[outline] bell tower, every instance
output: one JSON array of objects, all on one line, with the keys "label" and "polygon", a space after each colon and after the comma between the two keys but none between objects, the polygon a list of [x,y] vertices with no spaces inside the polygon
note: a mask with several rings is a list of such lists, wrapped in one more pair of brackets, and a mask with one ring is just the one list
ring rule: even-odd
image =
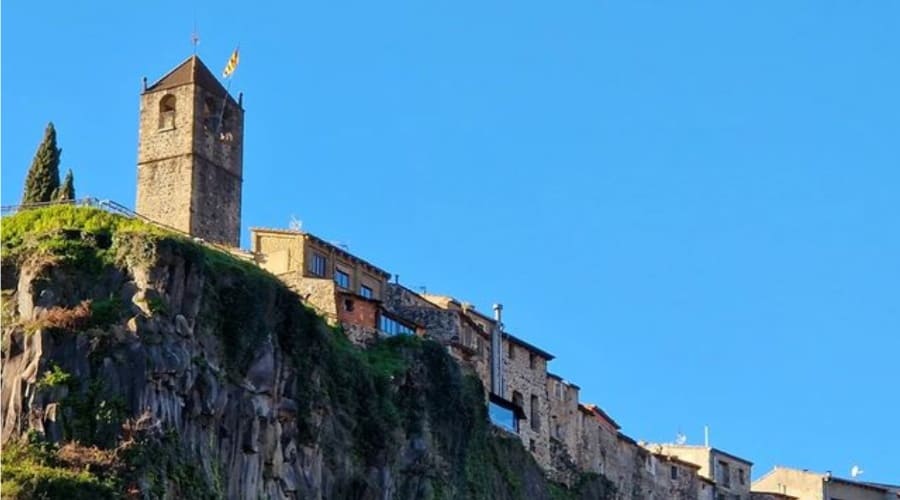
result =
[{"label": "bell tower", "polygon": [[140,97],[140,112],[136,212],[149,218],[208,241],[238,247],[240,242],[243,134],[243,112],[241,100],[236,101],[195,54],[151,85],[145,87]]}]

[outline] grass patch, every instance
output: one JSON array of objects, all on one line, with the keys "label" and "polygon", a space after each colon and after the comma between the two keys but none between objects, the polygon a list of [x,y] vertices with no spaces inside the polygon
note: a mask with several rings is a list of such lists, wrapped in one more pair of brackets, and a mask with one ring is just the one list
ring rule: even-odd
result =
[{"label": "grass patch", "polygon": [[[110,477],[101,477],[83,463],[73,465],[60,458],[57,448],[41,442],[33,437],[26,443],[9,442],[2,449],[2,486],[3,498],[17,500],[51,498],[63,498],[69,500],[99,500],[116,498],[116,481]],[[70,446],[69,455],[73,453]]]}]

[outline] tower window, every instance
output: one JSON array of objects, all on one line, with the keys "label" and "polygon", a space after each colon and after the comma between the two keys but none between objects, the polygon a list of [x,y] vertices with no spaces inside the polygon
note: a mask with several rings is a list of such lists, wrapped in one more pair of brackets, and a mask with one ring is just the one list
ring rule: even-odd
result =
[{"label": "tower window", "polygon": [[159,109],[159,120],[158,127],[160,130],[171,129],[175,128],[176,99],[174,95],[167,94],[160,100]]}]

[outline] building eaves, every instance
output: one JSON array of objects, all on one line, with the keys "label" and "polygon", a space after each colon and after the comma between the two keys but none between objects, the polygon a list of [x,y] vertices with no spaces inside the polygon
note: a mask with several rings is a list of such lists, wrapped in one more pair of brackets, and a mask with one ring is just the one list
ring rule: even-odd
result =
[{"label": "building eaves", "polygon": [[707,450],[712,453],[718,454],[732,459],[746,464],[752,466],[753,462],[716,448],[702,445],[693,445],[665,444],[664,446],[670,449],[683,449],[687,450],[692,449],[702,449]]},{"label": "building eaves", "polygon": [[202,61],[198,56],[192,55],[167,73],[145,89],[143,93],[148,93],[171,89],[189,84],[195,84],[220,97],[228,96],[231,101],[237,104],[217,78]]},{"label": "building eaves", "polygon": [[312,240],[318,244],[327,247],[343,258],[360,263],[379,274],[387,280],[392,276],[389,272],[325,240],[311,233],[299,230],[285,229],[279,229],[263,227],[251,227],[251,232],[262,233],[270,233],[294,236],[300,236]]},{"label": "building eaves", "polygon": [[530,351],[539,355],[544,358],[548,361],[555,359],[555,356],[507,332],[503,332],[503,338],[524,348]]},{"label": "building eaves", "polygon": [[579,403],[579,409],[587,413],[600,418],[607,422],[617,430],[621,429],[621,426],[608,414],[598,406],[593,404],[585,404]]},{"label": "building eaves", "polygon": [[580,390],[580,386],[577,385],[567,380],[556,374],[549,372],[547,372],[547,376],[558,380],[568,386],[577,389],[575,390]]},{"label": "building eaves", "polygon": [[883,486],[876,486],[875,483],[860,482],[833,476],[829,478],[826,476],[828,482],[832,482],[847,485],[864,488],[883,493],[887,493],[891,491],[891,489],[887,487]]},{"label": "building eaves", "polygon": [[656,458],[666,461],[676,463],[683,466],[699,470],[702,466],[689,462],[683,460],[674,455],[668,455],[663,453],[651,452]]}]

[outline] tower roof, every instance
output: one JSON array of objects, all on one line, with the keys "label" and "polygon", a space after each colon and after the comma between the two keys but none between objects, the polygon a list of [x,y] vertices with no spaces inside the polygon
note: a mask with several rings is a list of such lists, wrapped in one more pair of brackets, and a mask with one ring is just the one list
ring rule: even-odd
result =
[{"label": "tower roof", "polygon": [[197,55],[192,55],[154,83],[148,87],[144,92],[152,92],[169,89],[188,84],[195,84],[218,96],[224,96],[228,93],[222,84]]}]

